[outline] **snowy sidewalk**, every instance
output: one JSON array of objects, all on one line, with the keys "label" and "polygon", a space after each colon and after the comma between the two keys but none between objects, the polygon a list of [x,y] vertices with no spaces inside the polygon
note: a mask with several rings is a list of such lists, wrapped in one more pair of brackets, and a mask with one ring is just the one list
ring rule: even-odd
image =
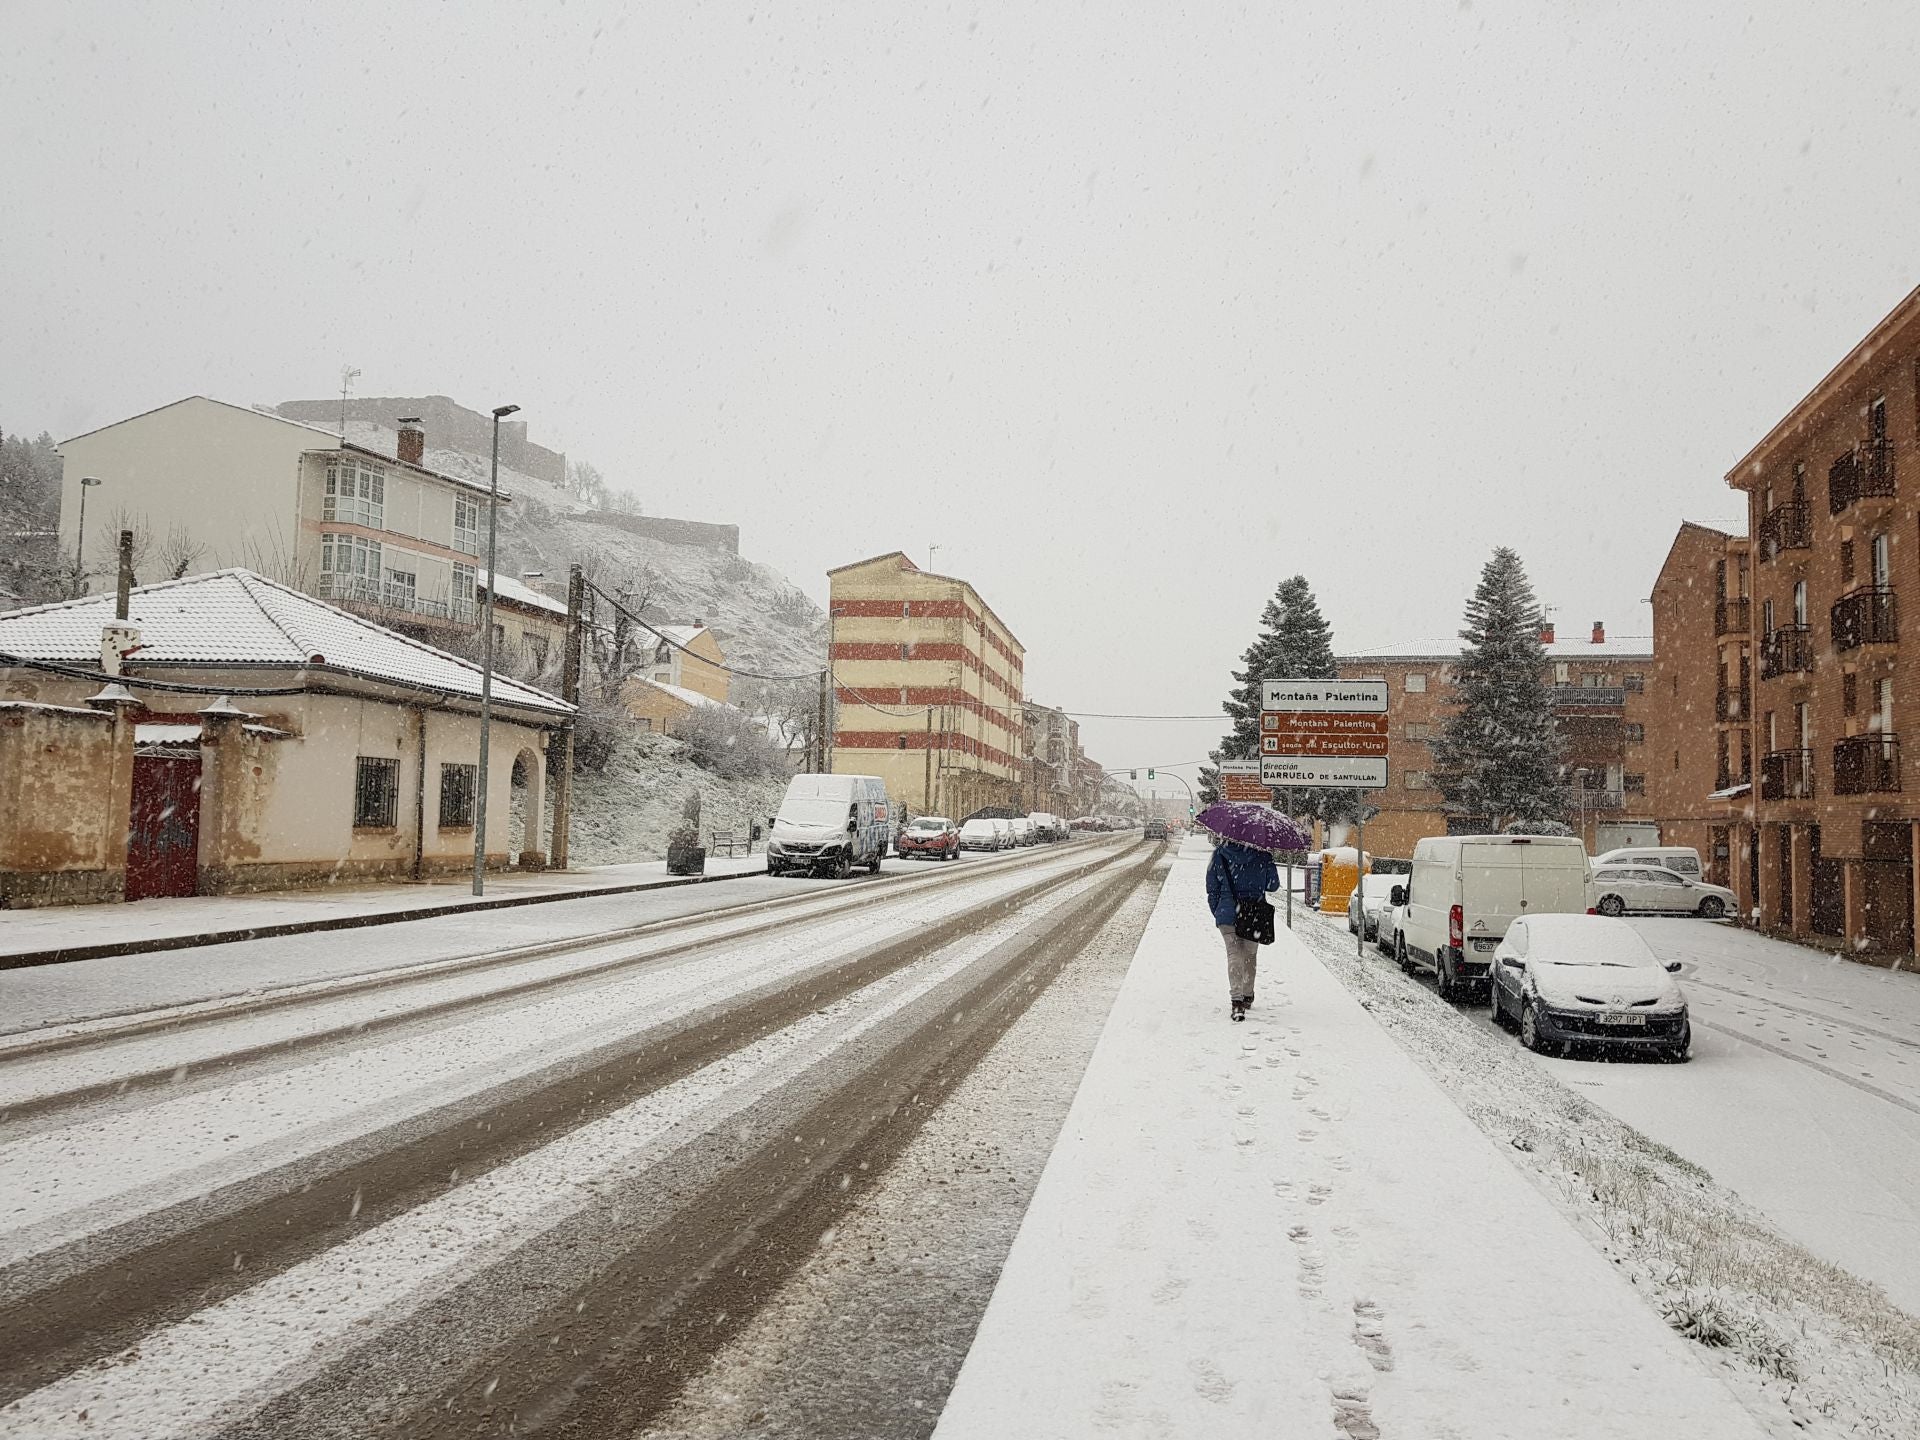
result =
[{"label": "snowy sidewalk", "polygon": [[1224,959],[1202,897],[1206,844],[1190,841],[1175,864],[936,1432],[936,1438],[1123,1436],[1546,1437],[1759,1437],[1767,1432],[1653,1310],[1372,1020],[1356,1000],[1286,931],[1263,955],[1259,1001],[1244,1026],[1227,1021]]},{"label": "snowy sidewalk", "polygon": [[443,877],[429,882],[320,887],[237,896],[193,896],[113,904],[46,907],[0,911],[0,968],[231,942],[243,939],[397,922],[427,916],[692,884],[765,873],[765,854],[708,858],[705,877],[668,877],[664,860],[563,871],[488,873],[484,898],[472,897],[470,876]]}]

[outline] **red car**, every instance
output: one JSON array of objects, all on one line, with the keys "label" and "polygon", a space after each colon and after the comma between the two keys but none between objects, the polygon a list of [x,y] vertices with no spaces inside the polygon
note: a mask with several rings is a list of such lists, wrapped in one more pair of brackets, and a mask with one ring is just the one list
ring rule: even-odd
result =
[{"label": "red car", "polygon": [[949,818],[938,816],[919,816],[896,834],[895,851],[902,858],[927,858],[943,860],[957,859],[960,851],[959,829]]}]

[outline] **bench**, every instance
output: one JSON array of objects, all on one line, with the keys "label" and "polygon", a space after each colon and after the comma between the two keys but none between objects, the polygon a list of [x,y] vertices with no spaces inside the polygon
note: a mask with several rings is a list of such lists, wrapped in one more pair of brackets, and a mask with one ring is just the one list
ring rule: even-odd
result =
[{"label": "bench", "polygon": [[751,841],[745,832],[726,832],[716,831],[711,833],[708,851],[710,855],[742,856],[751,854]]}]

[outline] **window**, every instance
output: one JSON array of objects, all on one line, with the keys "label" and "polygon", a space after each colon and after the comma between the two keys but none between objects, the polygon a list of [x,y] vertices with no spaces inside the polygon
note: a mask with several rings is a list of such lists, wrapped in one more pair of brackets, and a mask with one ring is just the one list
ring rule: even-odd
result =
[{"label": "window", "polygon": [[1610,682],[1610,677],[1603,672],[1585,672],[1581,677],[1581,684],[1583,688],[1606,688]]},{"label": "window", "polygon": [[390,828],[394,826],[397,810],[398,760],[389,758],[358,757],[356,763],[354,828]]},{"label": "window", "polygon": [[478,555],[480,550],[480,535],[479,526],[480,506],[478,500],[456,497],[454,501],[453,548],[471,554]]},{"label": "window", "polygon": [[1623,678],[1624,689],[1629,693],[1643,693],[1645,686],[1645,677],[1643,673],[1634,672],[1625,674]]},{"label": "window", "polygon": [[523,638],[526,662],[531,670],[537,673],[544,670],[547,664],[549,652],[549,640],[545,637],[528,633]]},{"label": "window", "polygon": [[1853,673],[1847,673],[1842,676],[1841,692],[1843,716],[1852,717],[1858,713],[1858,693],[1857,676]]},{"label": "window", "polygon": [[1804,460],[1795,461],[1793,468],[1793,499],[1796,503],[1805,501],[1806,465]]},{"label": "window", "polygon": [[413,608],[417,594],[417,573],[410,571],[387,570],[385,574],[384,599],[386,603],[406,608]]},{"label": "window", "polygon": [[1771,596],[1763,601],[1762,614],[1763,621],[1762,636],[1771,636],[1775,629],[1775,618],[1774,603]]},{"label": "window", "polygon": [[1796,723],[1798,748],[1809,751],[1813,745],[1810,703],[1802,701],[1796,704]]},{"label": "window", "polygon": [[441,766],[439,809],[439,827],[444,828],[470,828],[474,824],[477,775],[477,766],[472,764],[446,763]]},{"label": "window", "polygon": [[1868,412],[1870,440],[1877,442],[1883,442],[1887,436],[1887,409],[1885,396],[1881,395],[1874,398],[1870,403]]},{"label": "window", "polygon": [[1625,794],[1632,795],[1643,795],[1645,791],[1645,774],[1628,773],[1623,776],[1623,789]]},{"label": "window", "polygon": [[1881,533],[1874,536],[1871,543],[1872,571],[1872,582],[1875,587],[1883,589],[1889,586],[1891,573],[1890,560],[1890,540],[1887,534]]},{"label": "window", "polygon": [[1410,790],[1424,790],[1430,788],[1429,776],[1428,772],[1415,770],[1408,770],[1405,776],[1405,787]]},{"label": "window", "polygon": [[1793,594],[1793,624],[1797,627],[1805,627],[1807,623],[1808,607],[1806,582],[1802,580],[1795,583]]},{"label": "window", "polygon": [[1554,681],[1558,684],[1567,684],[1570,677],[1570,668],[1568,662],[1556,662],[1554,666]]},{"label": "window", "polygon": [[322,514],[323,520],[362,525],[374,529],[384,528],[384,471],[380,466],[343,457],[327,465]]},{"label": "window", "polygon": [[1640,723],[1626,723],[1625,728],[1625,741],[1629,744],[1643,744],[1645,739],[1644,726]]},{"label": "window", "polygon": [[1424,693],[1427,688],[1427,677],[1425,673],[1408,673],[1404,678],[1403,687],[1405,693]]},{"label": "window", "polygon": [[1411,723],[1405,726],[1404,735],[1407,740],[1424,742],[1430,739],[1432,732],[1432,725],[1423,723]]},{"label": "window", "polygon": [[1882,678],[1877,683],[1876,705],[1872,728],[1883,734],[1890,734],[1893,730],[1893,682],[1891,678]]},{"label": "window", "polygon": [[323,533],[321,540],[321,584],[319,588],[321,596],[375,598],[382,571],[382,544],[356,535]]},{"label": "window", "polygon": [[1839,552],[1841,579],[1844,584],[1850,584],[1854,578],[1855,568],[1855,545],[1851,539],[1841,541]]}]

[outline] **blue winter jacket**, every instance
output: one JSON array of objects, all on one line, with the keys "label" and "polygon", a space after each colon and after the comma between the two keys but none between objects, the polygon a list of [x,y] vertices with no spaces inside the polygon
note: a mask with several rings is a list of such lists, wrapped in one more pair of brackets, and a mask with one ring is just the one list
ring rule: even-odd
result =
[{"label": "blue winter jacket", "polygon": [[1279,888],[1280,878],[1272,856],[1268,852],[1227,841],[1216,848],[1209,865],[1206,877],[1208,903],[1216,925],[1232,926],[1236,918],[1236,899],[1253,898]]}]

